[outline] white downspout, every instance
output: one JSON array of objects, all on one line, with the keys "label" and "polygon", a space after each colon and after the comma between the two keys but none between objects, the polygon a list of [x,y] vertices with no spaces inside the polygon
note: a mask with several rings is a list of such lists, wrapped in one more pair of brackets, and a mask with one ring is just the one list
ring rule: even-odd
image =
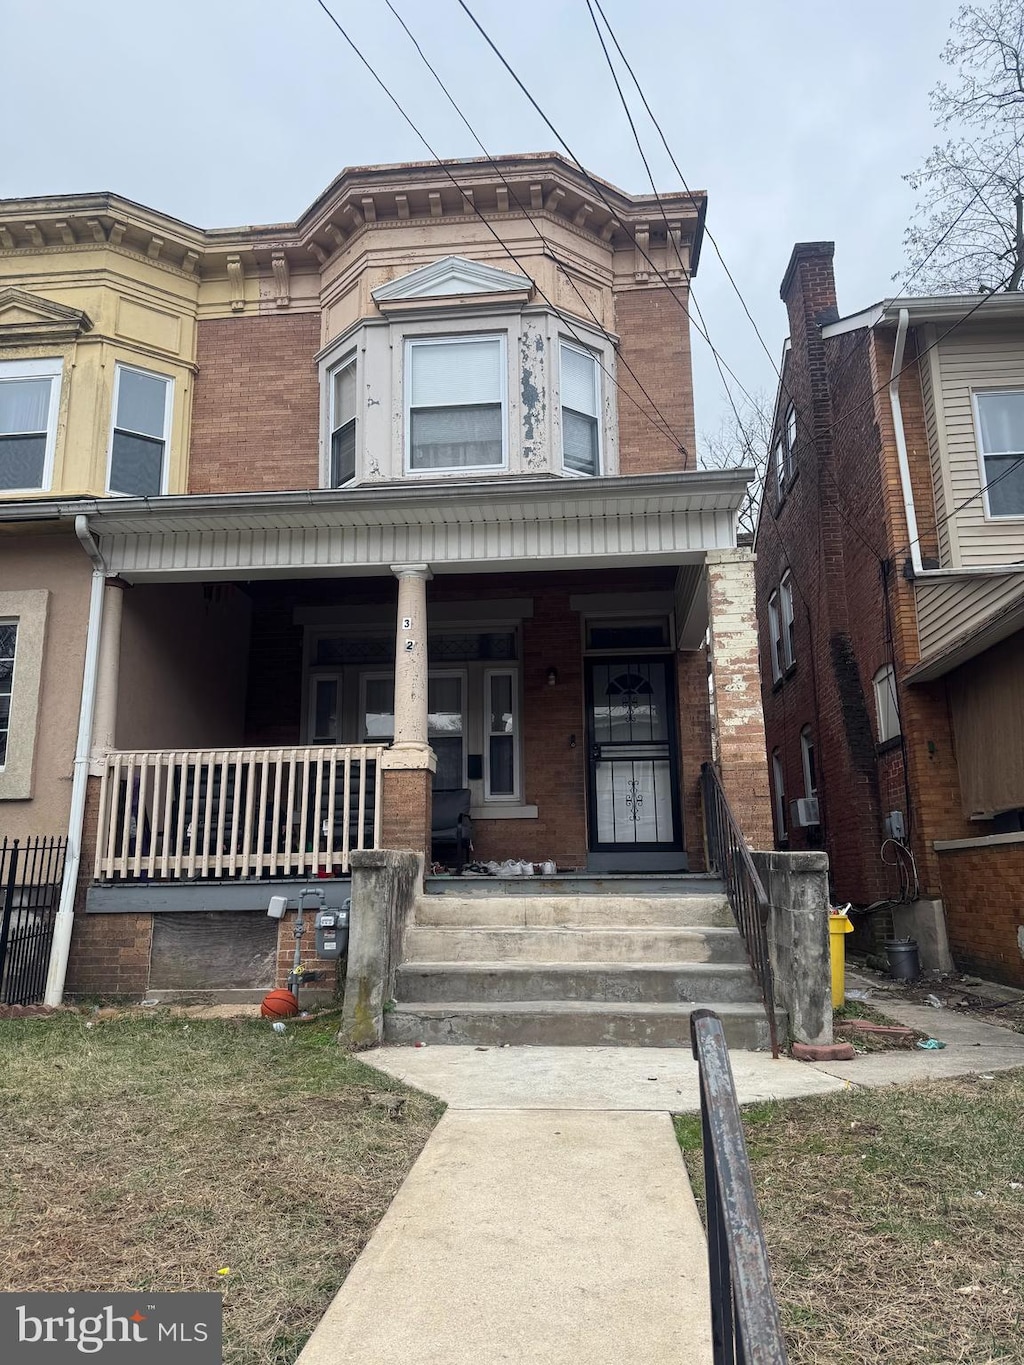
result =
[{"label": "white downspout", "polygon": [[901,308],[899,312],[894,354],[889,385],[889,393],[894,429],[903,502],[907,525],[911,560],[915,576],[920,576],[923,571],[919,537],[899,390],[899,379],[903,364],[906,338],[909,324],[909,309]]},{"label": "white downspout", "polygon": [[93,564],[77,743],[74,764],[68,832],[68,846],[59,906],[55,921],[44,999],[46,1005],[56,1007],[62,1003],[73,925],[75,899],[79,873],[96,692],[106,573],[106,566],[94,539],[86,515],[75,517],[75,532]]}]

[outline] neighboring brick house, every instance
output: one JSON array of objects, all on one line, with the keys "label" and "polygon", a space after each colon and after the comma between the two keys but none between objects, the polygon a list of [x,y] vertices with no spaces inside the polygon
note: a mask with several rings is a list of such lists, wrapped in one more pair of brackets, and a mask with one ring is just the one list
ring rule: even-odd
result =
[{"label": "neighboring brick house", "polygon": [[[702,236],[703,195],[629,196],[547,154],[453,163],[449,174],[431,163],[346,170],[295,224],[203,231],[109,194],[0,202],[0,432],[24,444],[0,446],[0,615],[17,629],[11,749],[21,773],[6,802],[0,772],[0,833],[59,832],[85,801],[81,875],[69,980],[76,990],[145,991],[182,969],[179,945],[217,914],[233,935],[274,878],[346,874],[350,848],[375,844],[431,852],[432,792],[467,791],[477,858],[554,860],[560,868],[646,872],[704,867],[697,778],[715,740],[724,783],[752,843],[764,843],[769,827],[749,553],[736,548],[735,523],[747,473],[697,470],[686,299]],[[83,671],[93,722],[74,764]]]},{"label": "neighboring brick house", "polygon": [[840,319],[832,267],[832,242],[796,245],[780,290],[790,315],[773,448],[756,539],[756,574],[765,724],[777,847],[824,848],[829,852],[835,899],[864,907],[891,900],[913,902],[895,913],[897,928],[918,930],[933,962],[942,960],[931,941],[944,916],[954,960],[963,968],[1024,986],[1024,672],[1024,300],[1020,296],[896,298]]}]

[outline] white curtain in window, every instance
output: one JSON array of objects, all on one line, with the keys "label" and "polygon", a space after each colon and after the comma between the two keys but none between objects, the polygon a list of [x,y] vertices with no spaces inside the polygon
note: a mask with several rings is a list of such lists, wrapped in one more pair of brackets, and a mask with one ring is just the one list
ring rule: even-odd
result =
[{"label": "white curtain in window", "polygon": [[6,435],[42,433],[46,431],[52,379],[47,377],[0,381],[0,435]]},{"label": "white curtain in window", "polygon": [[410,407],[417,408],[501,403],[501,345],[498,337],[477,340],[442,343],[417,343],[411,347],[411,378]]},{"label": "white curtain in window", "polygon": [[1024,451],[1024,392],[978,394],[978,406],[983,450],[985,454],[1002,453],[1018,453]]}]

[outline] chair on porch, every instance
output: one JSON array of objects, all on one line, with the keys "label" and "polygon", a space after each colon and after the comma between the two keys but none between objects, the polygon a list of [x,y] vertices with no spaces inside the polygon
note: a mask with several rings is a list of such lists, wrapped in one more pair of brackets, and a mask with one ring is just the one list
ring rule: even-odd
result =
[{"label": "chair on porch", "polygon": [[456,875],[460,875],[472,849],[472,824],[470,814],[471,794],[468,788],[455,789],[435,789],[432,794],[432,859],[438,860],[438,849],[454,847]]}]

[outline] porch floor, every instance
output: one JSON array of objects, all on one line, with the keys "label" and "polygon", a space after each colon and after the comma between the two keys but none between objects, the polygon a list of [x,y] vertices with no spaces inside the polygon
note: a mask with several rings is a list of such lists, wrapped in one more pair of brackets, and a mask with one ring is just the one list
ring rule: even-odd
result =
[{"label": "porch floor", "polygon": [[574,871],[545,876],[427,875],[423,886],[427,895],[455,895],[462,897],[517,895],[539,896],[560,895],[663,896],[713,895],[724,894],[724,884],[714,876],[696,873],[600,873]]}]

